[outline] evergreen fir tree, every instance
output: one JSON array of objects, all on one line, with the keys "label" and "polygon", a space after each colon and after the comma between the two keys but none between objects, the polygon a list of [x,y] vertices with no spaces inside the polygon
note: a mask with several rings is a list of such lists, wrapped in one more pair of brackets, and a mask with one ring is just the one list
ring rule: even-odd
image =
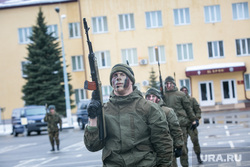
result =
[{"label": "evergreen fir tree", "polygon": [[[56,106],[56,111],[63,115],[66,115],[66,109],[64,87],[64,83],[62,63],[61,58],[61,49],[59,46],[59,42],[57,42],[55,37],[52,36],[52,33],[47,33],[47,26],[45,22],[45,18],[40,7],[38,14],[36,25],[32,27],[32,34],[30,38],[31,42],[27,47],[28,51],[28,57],[25,58],[29,63],[25,66],[26,68],[24,72],[27,74],[26,83],[23,87],[22,91],[25,95],[21,98],[25,101],[25,105],[39,105],[52,104]],[[69,83],[69,90],[71,96],[73,94],[72,87]],[[68,74],[68,79],[70,82],[70,75]],[[73,100],[70,100],[70,104],[72,104]],[[72,109],[75,106],[71,105]]]},{"label": "evergreen fir tree", "polygon": [[149,86],[152,87],[159,89],[158,82],[156,81],[157,77],[155,74],[155,72],[153,68],[152,68],[150,72]]}]

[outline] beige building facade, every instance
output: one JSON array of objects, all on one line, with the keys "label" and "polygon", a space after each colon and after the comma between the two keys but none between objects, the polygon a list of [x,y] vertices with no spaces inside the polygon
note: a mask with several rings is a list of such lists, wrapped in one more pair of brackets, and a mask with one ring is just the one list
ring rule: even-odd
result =
[{"label": "beige building facade", "polygon": [[[178,87],[187,86],[190,90],[190,94],[196,98],[202,107],[202,111],[208,111],[224,109],[245,108],[250,98],[250,31],[249,0],[242,1],[234,0],[184,1],[178,0],[73,0],[35,1],[31,4],[17,3],[19,4],[10,3],[6,0],[0,2],[0,18],[1,22],[0,33],[1,44],[0,49],[0,107],[6,107],[4,118],[10,119],[12,109],[25,106],[25,102],[21,99],[23,95],[21,90],[25,82],[22,70],[25,66],[27,54],[28,37],[30,33],[30,28],[35,24],[38,12],[41,6],[49,31],[54,31],[60,43],[60,33],[59,18],[54,8],[59,6],[62,23],[62,30],[63,34],[67,68],[67,72],[73,77],[70,83],[75,91],[71,98],[77,102],[91,96],[90,92],[83,89],[85,79],[90,80],[90,72],[88,64],[88,48],[81,18],[86,18],[90,28],[89,34],[98,63],[103,88],[104,100],[108,99],[111,89],[109,81],[109,74],[112,66],[118,63],[125,63],[127,59],[135,73],[136,85],[143,93],[147,90],[152,67],[158,77],[158,59],[161,65],[161,72],[163,80],[169,75],[174,77]],[[76,112],[75,108],[72,113]]]}]

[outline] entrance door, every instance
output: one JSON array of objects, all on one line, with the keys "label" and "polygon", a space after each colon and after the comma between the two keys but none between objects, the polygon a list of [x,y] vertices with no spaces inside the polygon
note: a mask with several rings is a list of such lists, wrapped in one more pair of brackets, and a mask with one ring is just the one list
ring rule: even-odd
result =
[{"label": "entrance door", "polygon": [[200,101],[200,105],[203,106],[208,106],[213,105],[215,104],[214,100],[214,96],[213,83],[212,81],[207,81],[205,82],[199,82],[199,87]]},{"label": "entrance door", "polygon": [[222,104],[232,104],[237,103],[236,93],[236,89],[235,80],[223,80],[221,81],[222,99]]}]

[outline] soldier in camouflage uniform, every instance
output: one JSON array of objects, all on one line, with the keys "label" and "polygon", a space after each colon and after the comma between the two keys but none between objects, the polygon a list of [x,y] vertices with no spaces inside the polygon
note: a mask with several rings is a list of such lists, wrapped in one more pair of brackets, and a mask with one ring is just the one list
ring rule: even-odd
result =
[{"label": "soldier in camouflage uniform", "polygon": [[60,143],[59,138],[59,134],[58,123],[60,127],[60,131],[62,131],[62,121],[59,115],[60,114],[57,114],[55,110],[55,106],[54,105],[50,105],[48,108],[49,112],[48,114],[47,112],[44,118],[44,121],[48,123],[48,131],[50,142],[52,147],[51,151],[55,151],[54,145],[54,141],[55,141],[57,146],[57,150],[59,150],[59,145]]},{"label": "soldier in camouflage uniform", "polygon": [[[194,147],[193,148],[196,154],[198,162],[201,164],[203,163],[203,162],[200,157],[201,152],[198,136],[198,132],[197,128],[194,130],[188,129],[188,134],[190,137]],[[180,90],[185,93],[189,100],[190,100],[191,108],[193,109],[193,113],[196,115],[197,121],[200,120],[201,116],[201,110],[199,105],[197,101],[194,97],[190,97],[188,93],[188,88],[184,86],[180,89]]]},{"label": "soldier in camouflage uniform", "polygon": [[88,107],[89,121],[84,134],[84,142],[88,150],[92,152],[102,150],[102,156],[103,166],[107,167],[112,166],[134,167],[139,166],[147,167],[166,166],[171,166],[173,150],[173,142],[170,136],[167,122],[165,116],[158,105],[144,99],[141,92],[134,86],[135,81],[134,74],[130,66],[123,64],[117,64],[112,68],[110,76],[110,82],[114,90],[112,92],[109,101],[103,105],[103,109],[105,117],[106,129],[106,137],[103,142],[99,140],[99,132],[97,124],[97,118],[96,116],[99,112],[100,102],[92,99]]},{"label": "soldier in camouflage uniform", "polygon": [[177,167],[176,158],[180,157],[182,152],[182,146],[184,145],[182,131],[180,127],[178,119],[173,109],[167,107],[161,97],[161,95],[160,91],[155,88],[149,88],[146,93],[145,98],[146,96],[146,99],[158,104],[162,109],[165,113],[169,128],[170,132],[170,134],[173,140],[174,152],[172,164],[172,167]]},{"label": "soldier in camouflage uniform", "polygon": [[187,139],[187,131],[190,127],[190,121],[192,122],[191,129],[195,129],[197,125],[196,118],[192,111],[190,104],[190,102],[186,96],[183,92],[179,91],[173,78],[174,77],[168,76],[165,80],[165,87],[164,101],[167,106],[174,109],[174,111],[176,114],[178,118],[179,123],[181,127],[183,134],[184,145],[182,149],[182,154],[180,158],[181,166],[185,167],[189,166],[188,161]]}]

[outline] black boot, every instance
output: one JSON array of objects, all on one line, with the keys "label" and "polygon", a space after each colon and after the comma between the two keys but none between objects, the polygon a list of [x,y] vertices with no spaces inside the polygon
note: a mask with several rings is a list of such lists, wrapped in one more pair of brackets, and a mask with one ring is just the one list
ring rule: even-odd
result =
[{"label": "black boot", "polygon": [[199,164],[202,164],[203,162],[200,157],[200,153],[195,155],[197,156],[197,159]]},{"label": "black boot", "polygon": [[54,145],[50,151],[55,151],[54,147]]},{"label": "black boot", "polygon": [[59,150],[59,145],[57,145],[57,149],[59,152],[60,148]]}]

